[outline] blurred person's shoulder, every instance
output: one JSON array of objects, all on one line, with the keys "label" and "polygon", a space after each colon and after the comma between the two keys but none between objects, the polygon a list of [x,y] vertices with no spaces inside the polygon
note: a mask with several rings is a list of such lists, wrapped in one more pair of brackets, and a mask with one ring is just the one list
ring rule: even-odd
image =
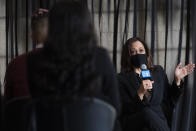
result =
[{"label": "blurred person's shoulder", "polygon": [[97,47],[99,46],[95,47],[94,46],[94,50],[96,54],[104,54],[102,55],[106,54],[105,55],[107,54],[108,56],[108,52],[105,48],[101,47]]},{"label": "blurred person's shoulder", "polygon": [[[110,63],[111,65],[111,58],[110,58],[108,50],[102,47],[95,47],[94,49],[94,53],[93,51],[95,58],[95,60],[99,61],[98,62],[102,62],[103,65],[103,63],[108,64]],[[98,63],[100,64],[102,64],[100,63]]]},{"label": "blurred person's shoulder", "polygon": [[12,59],[8,65],[8,70],[10,68],[21,67],[22,69],[23,65],[26,65],[26,60],[28,55],[40,53],[38,52],[41,52],[42,49],[35,49],[26,53],[24,53],[15,57],[16,58]]}]

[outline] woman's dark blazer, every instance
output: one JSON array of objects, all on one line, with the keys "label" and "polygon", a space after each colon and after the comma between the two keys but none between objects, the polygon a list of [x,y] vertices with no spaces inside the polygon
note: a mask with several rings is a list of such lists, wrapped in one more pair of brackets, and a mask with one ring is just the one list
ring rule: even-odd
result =
[{"label": "woman's dark blazer", "polygon": [[137,74],[133,71],[131,71],[127,73],[121,73],[118,75],[120,92],[122,109],[121,110],[121,121],[122,127],[126,130],[125,128],[132,123],[130,119],[133,115],[140,112],[145,108],[149,108],[156,113],[159,117],[165,121],[166,121],[166,117],[170,122],[171,120],[171,114],[176,103],[183,89],[182,87],[178,88],[174,81],[172,85],[169,84],[167,76],[165,72],[161,66],[155,66],[153,70],[154,71],[151,71],[152,76],[152,80],[154,81],[151,100],[147,100],[145,96],[143,101],[142,102],[139,98],[137,91],[140,87],[141,80]]}]

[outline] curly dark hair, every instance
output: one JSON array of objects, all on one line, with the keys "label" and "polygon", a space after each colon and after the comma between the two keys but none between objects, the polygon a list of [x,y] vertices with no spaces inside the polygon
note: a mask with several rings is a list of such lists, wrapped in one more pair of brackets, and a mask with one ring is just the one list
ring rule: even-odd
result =
[{"label": "curly dark hair", "polygon": [[[30,78],[31,84],[31,89],[33,89],[34,95],[38,95],[35,90],[39,90],[45,94],[60,94],[70,96],[89,95],[93,95],[94,89],[98,87],[101,83],[101,79],[99,74],[95,71],[94,58],[94,54],[96,46],[96,36],[94,32],[94,27],[91,20],[90,14],[86,5],[81,2],[71,1],[73,2],[62,2],[58,3],[50,10],[49,15],[49,26],[48,39],[44,46],[43,51],[35,61],[31,57],[30,60],[31,60],[29,64],[33,69],[32,74]],[[34,61],[34,63],[31,62]]]},{"label": "curly dark hair", "polygon": [[121,61],[121,73],[126,73],[130,71],[130,70],[134,70],[134,67],[132,63],[131,64],[131,59],[130,59],[131,57],[129,51],[131,46],[134,42],[139,41],[143,44],[147,57],[147,62],[146,64],[149,70],[150,68],[152,71],[154,66],[153,65],[152,57],[149,49],[147,45],[144,41],[137,37],[132,37],[134,38],[129,38],[125,43],[122,48]]}]

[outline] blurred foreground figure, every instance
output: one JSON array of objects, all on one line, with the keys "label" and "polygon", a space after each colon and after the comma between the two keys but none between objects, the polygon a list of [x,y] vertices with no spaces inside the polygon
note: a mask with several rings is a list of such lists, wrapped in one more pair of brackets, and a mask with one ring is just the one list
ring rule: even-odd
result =
[{"label": "blurred foreground figure", "polygon": [[12,61],[7,68],[5,80],[5,94],[6,102],[20,98],[37,98],[45,96],[55,96],[69,99],[70,98],[78,99],[84,96],[99,98],[112,105],[118,112],[120,107],[119,103],[119,92],[117,86],[114,70],[107,53],[105,49],[96,46],[96,36],[89,12],[86,5],[84,5],[80,2],[73,1],[71,2],[61,2],[57,4],[49,11],[48,32],[47,38],[43,48],[36,49],[29,53],[19,56]]}]

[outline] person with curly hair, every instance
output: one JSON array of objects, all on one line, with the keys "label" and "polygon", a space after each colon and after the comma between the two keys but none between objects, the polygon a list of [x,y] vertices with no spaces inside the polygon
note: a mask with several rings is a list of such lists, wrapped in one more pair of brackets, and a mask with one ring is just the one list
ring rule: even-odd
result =
[{"label": "person with curly hair", "polygon": [[93,96],[98,97],[105,100],[110,103],[117,108],[119,108],[118,90],[117,86],[116,81],[114,70],[107,53],[105,49],[101,48],[96,45],[96,37],[90,14],[86,5],[81,2],[60,2],[51,9],[49,13],[49,27],[48,38],[44,45],[43,49],[32,53],[27,56],[29,88],[32,96],[36,96],[56,94],[71,97],[69,96],[73,96],[78,97],[83,95],[88,96]]},{"label": "person with curly hair", "polygon": [[116,75],[106,50],[96,45],[97,42],[93,24],[87,6],[78,1],[74,1],[70,2],[62,2],[58,3],[49,11],[48,26],[48,32],[47,39],[43,47],[35,50],[27,54],[19,56],[10,63],[7,69],[5,81],[5,96],[7,101],[20,97],[30,97],[35,98],[45,96],[60,96],[77,99],[83,96],[97,97],[113,105],[118,112],[120,108],[119,92],[117,86]]}]

